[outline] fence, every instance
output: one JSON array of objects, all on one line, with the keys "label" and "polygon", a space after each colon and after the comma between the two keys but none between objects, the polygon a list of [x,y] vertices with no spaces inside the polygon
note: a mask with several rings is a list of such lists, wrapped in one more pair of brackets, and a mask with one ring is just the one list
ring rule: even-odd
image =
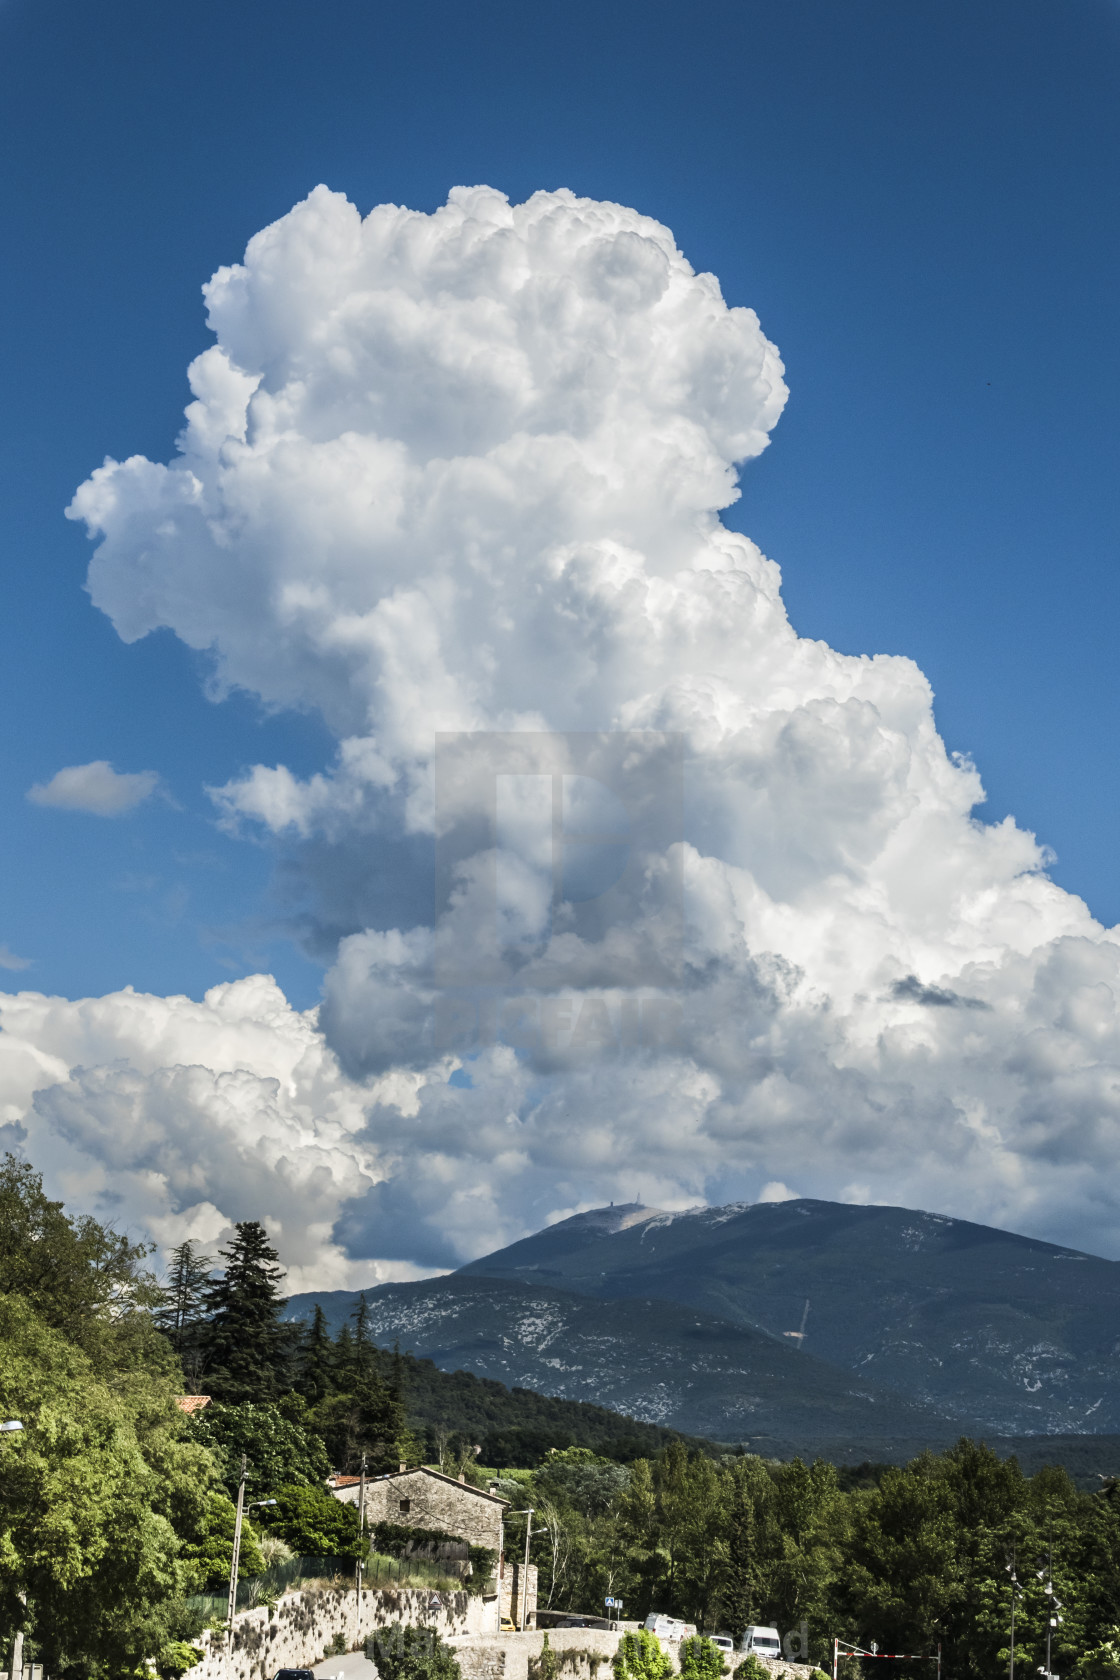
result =
[{"label": "fence", "polygon": [[[239,1580],[236,1607],[238,1612],[272,1602],[286,1591],[295,1590],[302,1585],[317,1581],[335,1588],[352,1589],[355,1584],[355,1563],[346,1557],[315,1557],[301,1556],[282,1561],[270,1567],[263,1575]],[[463,1584],[456,1572],[437,1560],[409,1557],[397,1558],[372,1552],[362,1568],[362,1585],[367,1588],[390,1585],[431,1587],[446,1590],[462,1590]],[[224,1620],[228,1612],[228,1593],[193,1595],[188,1602],[204,1624]]]}]

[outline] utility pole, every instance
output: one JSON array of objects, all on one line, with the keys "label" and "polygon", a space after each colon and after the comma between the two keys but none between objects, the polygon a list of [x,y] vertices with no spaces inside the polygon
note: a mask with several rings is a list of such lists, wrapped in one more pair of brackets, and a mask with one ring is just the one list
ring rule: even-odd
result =
[{"label": "utility pole", "polygon": [[357,1631],[359,1642],[361,1638],[361,1590],[363,1565],[360,1553],[360,1546],[365,1530],[365,1503],[367,1456],[364,1451],[361,1456],[359,1490],[359,1555],[356,1562],[356,1609]]},{"label": "utility pole", "polygon": [[244,1510],[244,1501],[247,1477],[247,1457],[242,1453],[236,1508],[227,1615],[228,1628],[227,1635],[227,1642],[232,1640],[233,1623],[235,1614],[240,1545]]},{"label": "utility pole", "polygon": [[532,1527],[531,1520],[534,1508],[528,1508],[526,1515],[526,1526],[524,1564],[521,1587],[521,1606],[520,1631],[524,1632],[526,1624],[527,1594],[530,1540]]},{"label": "utility pole", "polygon": [[1047,1680],[1055,1680],[1052,1671],[1052,1642],[1053,1630],[1061,1621],[1060,1611],[1063,1607],[1061,1603],[1054,1595],[1052,1576],[1052,1535],[1048,1540],[1048,1551],[1045,1559],[1039,1558],[1038,1579],[1044,1582],[1044,1590],[1047,1600],[1046,1661],[1043,1672]]},{"label": "utility pole", "polygon": [[[23,1663],[24,1634],[22,1624],[15,1631],[13,1642],[11,1680],[22,1680]],[[8,1420],[0,1424],[0,1435],[22,1435],[24,1426],[21,1420]],[[21,1591],[16,1595],[21,1607],[22,1613],[26,1613],[26,1595]]]},{"label": "utility pole", "polygon": [[1020,1590],[1016,1570],[1016,1553],[1013,1549],[1005,1566],[1010,1577],[1011,1585],[1011,1618],[1010,1641],[1010,1661],[1009,1680],[1014,1680],[1015,1672],[1015,1621],[1016,1605]]}]

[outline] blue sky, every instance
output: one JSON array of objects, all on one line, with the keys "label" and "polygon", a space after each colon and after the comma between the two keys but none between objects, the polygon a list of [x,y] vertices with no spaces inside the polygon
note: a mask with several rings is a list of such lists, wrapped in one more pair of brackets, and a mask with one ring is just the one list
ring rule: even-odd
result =
[{"label": "blue sky", "polygon": [[[9,0],[1,8],[5,366],[2,450],[3,568],[0,942],[33,963],[0,979],[74,996],[123,986],[194,995],[230,975],[270,967],[300,1005],[317,998],[320,971],[288,938],[269,845],[223,835],[204,791],[259,760],[306,774],[328,761],[334,745],[313,716],[264,718],[252,698],[209,703],[203,663],[167,631],[126,647],[81,590],[90,546],[61,510],[105,453],[168,459],[187,396],[184,367],[208,343],[198,287],[320,180],[349,194],[363,211],[386,199],[431,211],[455,183],[489,182],[516,199],[555,185],[634,206],[668,224],[694,266],[715,271],[730,302],[752,304],[785,360],[792,397],[765,456],[746,466],[736,523],[781,564],[794,626],[847,652],[907,652],[930,675],[947,744],[976,757],[995,817],[1011,811],[1059,854],[1054,876],[1109,923],[1119,920],[1116,660],[1118,487],[1115,181],[1120,163],[1120,7],[1104,0],[844,0],[528,7],[513,4],[199,3],[188,10],[118,0],[109,8]],[[114,820],[32,805],[25,792],[60,769],[95,759],[162,775],[166,795]]]}]

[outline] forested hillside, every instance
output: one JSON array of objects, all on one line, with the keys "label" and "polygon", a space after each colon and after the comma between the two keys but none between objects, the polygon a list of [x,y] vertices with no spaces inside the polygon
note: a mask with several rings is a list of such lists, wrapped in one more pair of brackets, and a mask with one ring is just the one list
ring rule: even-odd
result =
[{"label": "forested hillside", "polygon": [[[151,1662],[161,1680],[179,1680],[196,1656],[191,1644],[229,1576],[234,1490],[245,1455],[250,1500],[242,1553],[243,1576],[279,1592],[284,1560],[322,1559],[348,1580],[368,1549],[353,1508],[332,1498],[325,1485],[330,1470],[426,1461],[498,1489],[516,1510],[531,1506],[542,1605],[586,1613],[619,1596],[632,1616],[655,1608],[738,1634],[752,1620],[806,1632],[809,1657],[824,1664],[833,1636],[928,1655],[942,1645],[945,1675],[987,1680],[1007,1669],[1013,1566],[1020,1664],[1039,1668],[1052,1615],[1053,1672],[1068,1680],[1120,1680],[1120,1484],[1107,1478],[1086,1491],[1053,1465],[1030,1475],[971,1440],[901,1467],[787,1463],[669,1436],[597,1409],[545,1400],[373,1346],[366,1302],[332,1336],[321,1313],[303,1327],[284,1322],[283,1274],[262,1225],[245,1221],[217,1257],[183,1246],[162,1286],[147,1271],[147,1252],[90,1219],[74,1218],[45,1196],[36,1173],[10,1156],[0,1171],[0,1417],[24,1426],[0,1438],[0,1641],[6,1654],[22,1632],[25,1660],[43,1662],[53,1680],[134,1680]],[[190,1418],[175,1403],[185,1384],[214,1398]],[[866,1680],[905,1680],[887,1665]]]}]

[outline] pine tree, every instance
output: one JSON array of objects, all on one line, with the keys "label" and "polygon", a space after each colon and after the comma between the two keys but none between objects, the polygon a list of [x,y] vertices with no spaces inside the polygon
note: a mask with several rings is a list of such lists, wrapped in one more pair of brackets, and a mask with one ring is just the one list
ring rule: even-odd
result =
[{"label": "pine tree", "polygon": [[723,1623],[738,1640],[751,1621],[756,1584],[755,1533],[754,1508],[743,1467],[740,1462],[733,1467],[734,1484],[729,1505],[726,1530],[727,1565],[720,1595],[720,1612]]},{"label": "pine tree", "polygon": [[335,1350],[321,1305],[317,1301],[312,1322],[304,1332],[298,1352],[298,1369],[297,1388],[311,1406],[316,1405],[334,1390]]},{"label": "pine tree", "polygon": [[344,1323],[340,1328],[334,1347],[333,1366],[334,1388],[341,1392],[350,1393],[355,1381],[355,1362],[353,1337],[348,1324]]},{"label": "pine tree", "polygon": [[355,1320],[353,1347],[354,1373],[359,1382],[365,1382],[376,1362],[369,1327],[369,1310],[365,1292],[360,1292],[358,1305],[349,1316]]},{"label": "pine tree", "polygon": [[212,1257],[200,1253],[190,1240],[171,1250],[167,1279],[161,1289],[161,1303],[155,1314],[155,1321],[170,1341],[183,1366],[189,1386],[201,1376],[202,1350],[207,1294],[213,1262]]},{"label": "pine tree", "polygon": [[250,1221],[236,1223],[236,1235],[228,1247],[220,1251],[226,1263],[224,1276],[210,1283],[206,1295],[210,1316],[204,1337],[209,1370],[208,1383],[216,1397],[231,1403],[272,1400],[279,1390],[291,1334],[279,1319],[286,1300],[279,1291],[283,1273],[262,1223]]}]

